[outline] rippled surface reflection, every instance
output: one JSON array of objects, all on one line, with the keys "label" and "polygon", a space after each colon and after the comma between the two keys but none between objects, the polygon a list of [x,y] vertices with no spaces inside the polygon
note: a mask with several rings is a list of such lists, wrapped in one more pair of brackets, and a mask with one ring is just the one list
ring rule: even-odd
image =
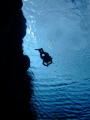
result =
[{"label": "rippled surface reflection", "polygon": [[[90,120],[90,0],[75,0],[72,2],[73,0],[23,0],[23,4],[24,4],[22,9],[25,16],[27,20],[27,33],[23,40],[23,44],[24,54],[27,54],[30,58],[31,64],[31,68],[29,68],[29,71],[32,71],[34,75],[34,79],[32,83],[34,87],[33,90],[34,90],[34,94],[32,97],[32,101],[35,105],[35,110],[37,111],[38,117],[37,119],[58,119],[67,120],[71,119],[75,120],[79,119],[80,120]],[[42,48],[47,52],[53,57],[53,63],[49,67],[43,66],[42,61],[40,58],[39,52],[38,52],[34,50],[38,48]]]}]

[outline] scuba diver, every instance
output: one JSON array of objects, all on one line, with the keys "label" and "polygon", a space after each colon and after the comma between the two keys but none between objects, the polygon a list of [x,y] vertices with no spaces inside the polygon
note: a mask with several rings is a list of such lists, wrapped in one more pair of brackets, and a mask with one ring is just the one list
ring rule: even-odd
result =
[{"label": "scuba diver", "polygon": [[44,51],[41,47],[40,49],[34,49],[37,50],[40,52],[40,56],[42,60],[43,58],[43,65],[46,66],[50,65],[52,62],[53,57],[52,59],[50,55],[49,57],[49,54],[45,52]]}]

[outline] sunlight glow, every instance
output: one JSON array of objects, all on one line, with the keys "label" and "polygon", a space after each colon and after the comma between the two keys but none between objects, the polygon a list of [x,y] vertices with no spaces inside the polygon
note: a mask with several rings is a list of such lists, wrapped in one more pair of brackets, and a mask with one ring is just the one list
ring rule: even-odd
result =
[{"label": "sunlight glow", "polygon": [[26,32],[27,30],[27,34],[30,34],[30,29],[27,28]]},{"label": "sunlight glow", "polygon": [[[37,114],[37,119],[63,119],[72,119],[76,120],[78,119],[82,119],[82,120],[90,118],[90,21],[90,0],[23,0],[23,12],[27,21],[26,26],[27,24],[27,32],[25,38],[24,36],[23,45],[24,52],[30,59],[30,67],[28,70],[31,76],[32,73],[33,75],[33,80],[29,81],[32,83],[33,87],[33,93],[32,98],[30,102],[35,104],[34,105],[33,109],[34,108]],[[41,48],[53,58],[52,64],[48,67],[43,65],[43,59],[41,59],[41,55],[44,56],[39,52],[40,48]]]}]

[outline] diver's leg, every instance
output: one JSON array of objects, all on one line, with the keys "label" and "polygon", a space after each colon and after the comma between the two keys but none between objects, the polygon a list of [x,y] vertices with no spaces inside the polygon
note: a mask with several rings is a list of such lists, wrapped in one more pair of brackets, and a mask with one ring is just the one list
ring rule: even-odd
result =
[{"label": "diver's leg", "polygon": [[[48,65],[47,63],[43,61],[43,65],[45,66],[49,66]],[[46,64],[45,65],[45,63],[46,63]]]}]

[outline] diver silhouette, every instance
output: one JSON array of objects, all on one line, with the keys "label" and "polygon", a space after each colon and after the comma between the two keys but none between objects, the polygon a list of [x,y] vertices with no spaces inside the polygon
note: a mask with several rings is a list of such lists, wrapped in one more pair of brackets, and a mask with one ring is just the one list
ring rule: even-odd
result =
[{"label": "diver silhouette", "polygon": [[50,55],[49,57],[49,54],[47,52],[43,52],[45,51],[41,48],[39,49],[34,49],[37,50],[40,52],[40,56],[42,60],[43,58],[43,65],[46,66],[50,65],[52,62],[53,57],[52,59]]}]

